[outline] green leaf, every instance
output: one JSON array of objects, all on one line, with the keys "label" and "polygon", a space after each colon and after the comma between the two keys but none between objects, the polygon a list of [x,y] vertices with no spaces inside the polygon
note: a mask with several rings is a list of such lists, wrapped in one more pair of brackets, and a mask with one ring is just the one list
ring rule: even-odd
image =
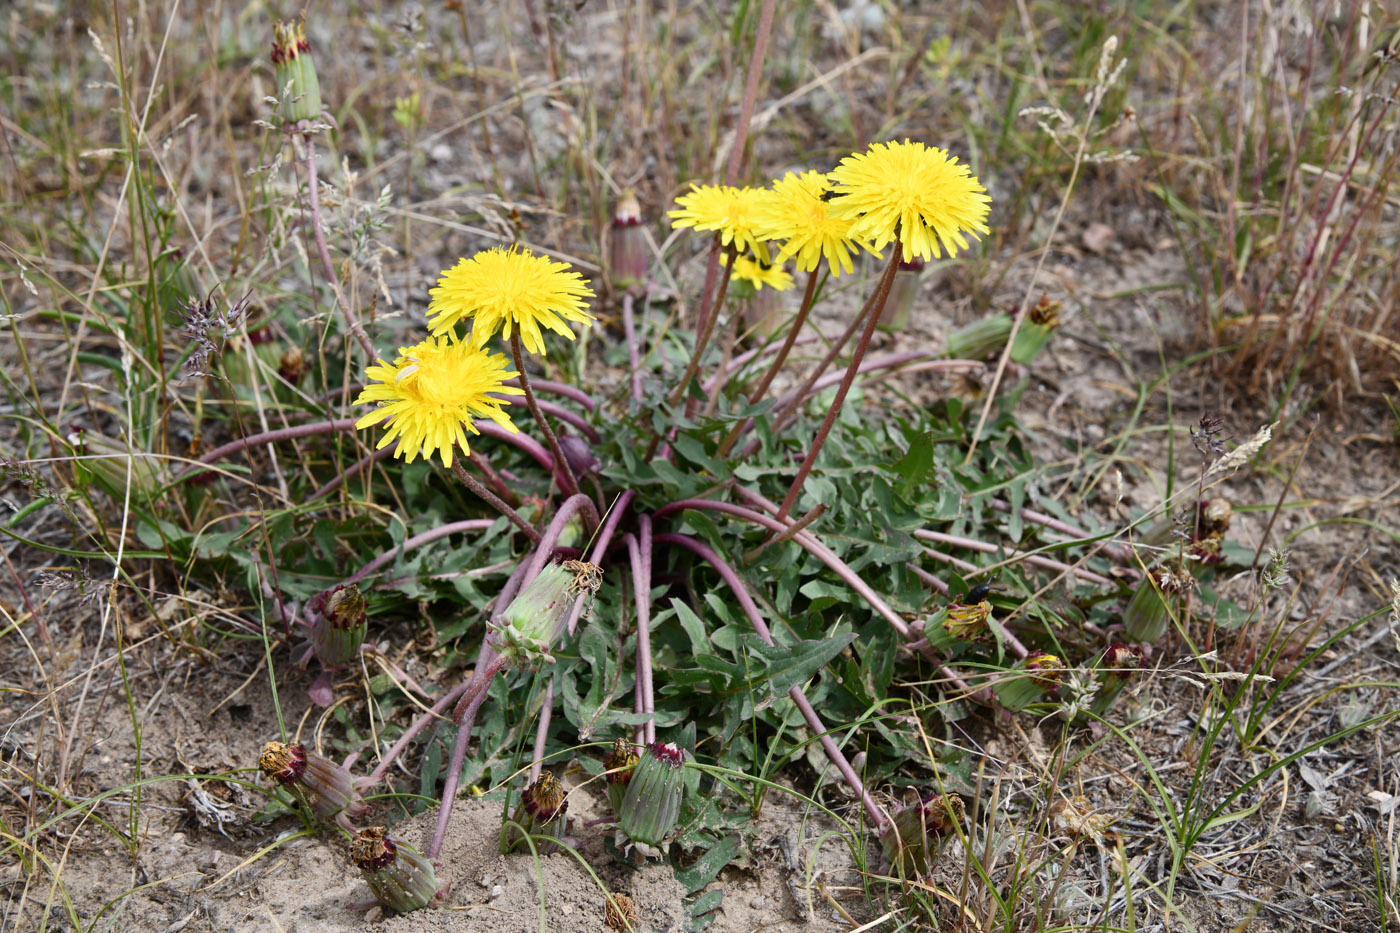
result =
[{"label": "green leaf", "polygon": [[846,631],[822,640],[803,641],[791,646],[770,646],[753,634],[745,639],[746,647],[752,656],[762,658],[767,662],[767,685],[775,694],[784,695],[795,686],[799,686],[809,680],[833,658],[848,646],[856,637],[854,632]]},{"label": "green leaf", "polygon": [[740,847],[739,836],[728,836],[717,843],[687,868],[676,870],[674,874],[677,881],[681,883],[688,895],[698,892],[715,879],[719,873],[731,860]]}]

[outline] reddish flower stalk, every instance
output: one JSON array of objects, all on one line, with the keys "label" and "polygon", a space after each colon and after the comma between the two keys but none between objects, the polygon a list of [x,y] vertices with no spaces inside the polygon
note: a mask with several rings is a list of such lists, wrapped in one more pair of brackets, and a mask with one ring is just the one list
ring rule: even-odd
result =
[{"label": "reddish flower stalk", "polygon": [[636,610],[637,641],[636,648],[636,688],[640,698],[640,711],[648,717],[642,727],[642,743],[655,743],[654,700],[654,687],[649,634],[650,623],[651,555],[651,525],[649,517],[642,515],[639,519],[640,542],[632,535],[626,535],[625,540],[631,562]]},{"label": "reddish flower stalk", "polygon": [[[1113,585],[1113,581],[1097,573],[1050,558],[1034,555],[1023,555],[1022,558],[1029,564],[1058,572],[1071,574],[1085,581],[1099,585]],[[928,530],[921,529],[914,532],[915,537],[930,542],[950,545],[984,553],[995,553],[1001,550],[998,546],[974,539]],[[1012,552],[1007,555],[1007,561],[1017,558],[1017,552]]]},{"label": "reddish flower stalk", "polygon": [[839,414],[877,327],[898,266],[900,252],[897,248],[892,251],[891,258],[877,286],[872,307],[868,315],[866,326],[854,351],[833,401],[776,515],[780,521],[787,518],[807,477],[815,465],[815,461]]},{"label": "reddish flower stalk", "polygon": [[562,490],[571,497],[579,492],[577,482],[555,435],[536,399],[529,379],[524,361],[518,328],[512,331],[510,344],[515,366],[519,373],[518,379],[528,407],[545,436],[547,444],[553,456],[554,474]]},{"label": "reddish flower stalk", "polygon": [[[789,695],[818,739],[826,755],[854,792],[860,796],[868,816],[877,831],[889,823],[889,818],[869,794],[859,776],[831,737],[829,732],[799,686],[794,685],[789,691]],[[726,561],[706,545],[688,536],[679,534],[662,534],[655,537],[655,544],[677,544],[692,551],[712,566],[730,588],[760,638],[770,645],[774,644],[771,634],[743,581]]]}]

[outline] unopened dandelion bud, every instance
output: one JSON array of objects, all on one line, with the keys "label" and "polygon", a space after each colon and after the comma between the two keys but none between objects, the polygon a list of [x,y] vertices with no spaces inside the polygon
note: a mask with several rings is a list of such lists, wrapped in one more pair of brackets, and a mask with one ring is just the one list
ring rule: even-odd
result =
[{"label": "unopened dandelion bud", "polygon": [[324,665],[329,667],[344,664],[356,657],[367,633],[366,601],[358,586],[342,584],[318,594],[309,601],[307,609],[312,618],[311,641],[317,658]]},{"label": "unopened dandelion bud", "polygon": [[[501,850],[503,854],[525,845],[525,837],[521,835],[520,828],[532,836],[544,836],[559,840],[563,839],[567,824],[568,801],[565,788],[550,772],[544,772],[539,779],[526,788],[512,818],[513,826],[508,826],[501,839]],[[558,847],[550,842],[541,845],[538,841],[535,848],[543,855]]]},{"label": "unopened dandelion bud", "polygon": [[673,830],[678,822],[684,787],[683,771],[685,752],[674,743],[653,743],[647,746],[630,778],[619,812],[619,827],[632,841],[651,846],[660,846]]},{"label": "unopened dandelion bud", "polygon": [[274,28],[274,38],[271,56],[277,88],[277,96],[281,100],[283,117],[293,127],[303,121],[313,122],[319,119],[322,111],[319,82],[311,56],[304,20],[294,24],[279,22]]},{"label": "unopened dandelion bud", "polygon": [[611,229],[610,256],[610,275],[615,286],[624,289],[644,282],[648,272],[649,256],[639,203],[632,189],[625,189],[617,202]]},{"label": "unopened dandelion bud", "polygon": [[1200,507],[1200,525],[1203,531],[1207,534],[1223,535],[1229,529],[1233,513],[1232,505],[1228,500],[1221,498],[1215,498],[1202,503]]},{"label": "unopened dandelion bud", "polygon": [[[601,466],[600,462],[587,441],[583,438],[573,435],[562,435],[558,437],[560,447],[569,466],[576,476],[581,478],[597,472]],[[569,545],[560,542],[564,547]]]},{"label": "unopened dandelion bud", "polygon": [[953,603],[947,608],[943,624],[944,629],[955,638],[962,641],[977,641],[983,639],[989,631],[988,621],[992,610],[990,602],[983,600],[974,604]]},{"label": "unopened dandelion bud", "polygon": [[1155,642],[1165,635],[1169,620],[1168,598],[1186,589],[1182,575],[1170,570],[1149,571],[1139,584],[1123,614],[1124,632],[1136,642],[1147,643]]},{"label": "unopened dandelion bud", "polygon": [[350,855],[377,899],[387,909],[399,913],[405,913],[432,905],[442,898],[432,861],[408,844],[389,837],[381,825],[358,830],[350,848]]},{"label": "unopened dandelion bud", "polygon": [[1125,679],[1141,669],[1146,664],[1146,657],[1140,647],[1122,642],[1115,642],[1104,651],[1100,659],[1099,668],[1107,676],[1119,679]]},{"label": "unopened dandelion bud", "polygon": [[517,664],[553,663],[551,649],[563,635],[574,603],[580,596],[591,596],[601,585],[602,570],[597,565],[584,561],[571,560],[558,564],[549,564],[519,593],[504,613],[500,622],[491,624],[494,648],[508,660]]},{"label": "unopened dandelion bud", "polygon": [[278,363],[278,373],[284,380],[293,385],[298,385],[310,370],[310,364],[305,354],[300,347],[292,346],[285,349],[282,353]]},{"label": "unopened dandelion bud", "polygon": [[1053,693],[1061,686],[1069,670],[1059,657],[1042,651],[1033,651],[1025,658],[1025,669],[1031,673],[1033,681],[1043,689]]},{"label": "unopened dandelion bud", "polygon": [[615,813],[620,813],[623,800],[634,770],[639,762],[639,758],[630,742],[619,737],[614,743],[605,761],[606,772],[604,776],[610,802]]},{"label": "unopened dandelion bud", "polygon": [[1013,321],[1009,315],[998,312],[968,324],[947,336],[947,357],[957,359],[982,360],[998,352],[1004,347],[1012,329]]},{"label": "unopened dandelion bud", "polygon": [[881,831],[880,839],[885,860],[895,873],[907,876],[926,876],[931,870],[946,838],[956,833],[957,827],[965,822],[965,808],[961,798],[950,794],[930,794],[898,811],[892,821]]},{"label": "unopened dandelion bud", "polygon": [[273,741],[265,744],[259,757],[259,766],[265,775],[296,796],[323,822],[335,821],[346,829],[353,829],[350,823],[369,809],[356,786],[353,778],[346,769],[316,752],[307,750],[304,745]]},{"label": "unopened dandelion bud", "polygon": [[1014,340],[1010,354],[1012,360],[1023,365],[1028,365],[1045,347],[1059,326],[1062,303],[1058,301],[1052,301],[1046,296],[1042,296],[1036,305],[1032,306]]},{"label": "unopened dandelion bud", "polygon": [[882,313],[880,326],[886,330],[901,332],[907,327],[911,311],[916,301],[925,261],[916,256],[907,261],[900,261]]}]

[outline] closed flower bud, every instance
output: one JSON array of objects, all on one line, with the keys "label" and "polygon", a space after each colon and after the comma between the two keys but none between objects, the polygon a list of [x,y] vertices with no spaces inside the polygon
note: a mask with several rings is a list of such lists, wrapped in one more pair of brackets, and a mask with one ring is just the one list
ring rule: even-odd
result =
[{"label": "closed flower bud", "polygon": [[971,323],[949,334],[947,338],[947,356],[955,359],[982,360],[1004,348],[1014,322],[1008,314],[998,312]]},{"label": "closed flower bud", "polygon": [[317,658],[324,666],[332,667],[346,663],[356,657],[367,632],[366,601],[356,584],[342,585],[318,594],[309,601],[307,608],[312,617],[311,640]]},{"label": "closed flower bud", "polygon": [[1058,328],[1060,320],[1061,302],[1049,300],[1047,296],[1042,296],[1037,304],[1030,309],[1028,316],[1017,333],[1010,354],[1012,360],[1026,366],[1042,351]]},{"label": "closed flower bud", "polygon": [[346,769],[314,751],[308,751],[303,744],[289,744],[273,740],[265,744],[260,754],[259,765],[264,774],[297,797],[322,821],[333,821],[350,831],[355,830],[351,822],[369,809],[356,787],[355,781]]},{"label": "closed flower bud", "polygon": [[965,641],[977,641],[983,639],[989,631],[988,622],[992,609],[990,602],[983,600],[974,604],[966,604],[952,603],[947,609],[943,624],[946,631],[955,638]]},{"label": "closed flower bud", "polygon": [[684,787],[683,771],[685,752],[674,743],[653,743],[647,746],[629,780],[619,813],[620,828],[632,841],[651,846],[660,846],[671,833],[678,822]]},{"label": "closed flower bud", "polygon": [[631,189],[625,189],[618,200],[611,229],[609,272],[614,286],[624,289],[644,282],[648,273],[649,255],[639,202]]},{"label": "closed flower bud", "polygon": [[1062,660],[1057,656],[1041,651],[1034,651],[1029,654],[1025,660],[1025,669],[1031,672],[1033,680],[1044,689],[1052,693],[1056,691],[1063,682],[1068,669]]},{"label": "closed flower bud", "polygon": [[274,28],[274,39],[271,56],[277,88],[277,97],[281,100],[283,117],[291,129],[303,121],[313,122],[319,119],[322,111],[319,82],[311,56],[304,20],[295,24],[279,22]]},{"label": "closed flower bud", "polygon": [[1169,570],[1148,572],[1143,578],[1123,614],[1124,632],[1136,642],[1149,643],[1155,642],[1165,635],[1169,620],[1168,599],[1176,594],[1188,589],[1193,581],[1188,573]]},{"label": "closed flower bud", "polygon": [[1232,505],[1228,500],[1221,498],[1215,498],[1201,504],[1200,509],[1200,525],[1204,533],[1209,534],[1222,535],[1229,529],[1233,512]]},{"label": "closed flower bud", "polygon": [[291,346],[283,351],[279,361],[278,370],[280,376],[289,383],[293,385],[298,385],[310,370],[310,364],[301,348],[296,346]]},{"label": "closed flower bud", "polygon": [[888,331],[901,332],[907,327],[909,318],[917,296],[925,262],[922,258],[915,256],[909,262],[900,261],[882,313],[880,326]]},{"label": "closed flower bud", "polygon": [[586,440],[574,435],[560,435],[558,439],[566,460],[576,476],[582,478],[587,475],[597,472],[601,465],[592,448]]},{"label": "closed flower bud", "polygon": [[[533,837],[541,835],[557,839],[563,839],[567,824],[568,801],[564,786],[549,772],[545,772],[523,792],[521,801],[511,820]],[[516,826],[507,826],[501,841],[501,850],[503,854],[525,845],[525,840]],[[537,842],[537,851],[544,855],[558,847],[549,843],[541,844]]]},{"label": "closed flower bud", "polygon": [[925,876],[930,872],[945,839],[956,832],[965,819],[965,809],[961,798],[950,794],[930,794],[901,809],[881,832],[881,844],[885,859],[893,871],[902,875]]},{"label": "closed flower bud", "polygon": [[604,778],[607,785],[609,799],[615,813],[620,813],[626,790],[639,759],[631,743],[625,739],[619,738],[614,743],[605,761],[606,772]]},{"label": "closed flower bud", "polygon": [[432,862],[412,846],[387,836],[384,827],[376,826],[357,831],[350,848],[351,857],[381,905],[394,912],[405,913],[432,905],[442,897]]},{"label": "closed flower bud", "polygon": [[1110,676],[1120,679],[1125,679],[1142,668],[1147,661],[1141,648],[1121,642],[1115,642],[1106,649],[1100,659],[1100,669]]},{"label": "closed flower bud", "polygon": [[561,564],[549,564],[517,595],[498,622],[492,624],[493,647],[504,657],[515,664],[553,663],[551,649],[563,635],[571,609],[578,596],[595,593],[601,582],[601,571],[595,564],[579,561],[568,561]]}]

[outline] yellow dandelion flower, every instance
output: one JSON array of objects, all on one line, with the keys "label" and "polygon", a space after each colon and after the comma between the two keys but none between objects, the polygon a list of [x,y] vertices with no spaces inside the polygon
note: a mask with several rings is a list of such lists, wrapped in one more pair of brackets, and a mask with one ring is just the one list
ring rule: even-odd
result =
[{"label": "yellow dandelion flower", "polygon": [[477,434],[473,418],[486,417],[513,433],[518,430],[502,407],[510,402],[492,395],[523,395],[523,390],[503,384],[517,375],[503,355],[493,354],[460,341],[454,336],[431,337],[412,347],[401,348],[394,363],[381,360],[366,368],[366,376],[380,383],[366,386],[354,403],[381,403],[379,407],[360,418],[355,425],[358,430],[385,421],[386,429],[376,448],[383,448],[397,439],[400,443],[395,455],[410,463],[421,453],[426,460],[438,452],[445,466],[451,467],[454,447],[459,447],[464,455],[469,453],[466,431]]},{"label": "yellow dandelion flower", "polygon": [[833,216],[824,197],[831,185],[830,177],[821,172],[809,171],[799,175],[788,173],[767,192],[756,214],[755,227],[767,239],[787,241],[774,260],[775,266],[792,257],[799,271],[813,271],[824,256],[834,276],[853,271],[851,256],[855,245],[864,245],[850,239],[851,219]]},{"label": "yellow dandelion flower", "polygon": [[741,254],[751,249],[762,261],[768,261],[769,255],[763,238],[754,231],[754,215],[765,194],[763,190],[747,187],[741,188],[692,184],[690,193],[676,199],[680,209],[669,211],[673,227],[679,228],[690,227],[700,231],[719,231],[722,245],[731,246]]},{"label": "yellow dandelion flower", "polygon": [[498,330],[507,341],[516,327],[525,350],[535,354],[544,354],[541,326],[573,340],[574,335],[566,320],[590,325],[595,319],[586,309],[585,299],[595,296],[580,274],[571,270],[571,265],[535,256],[527,249],[497,247],[463,260],[440,276],[438,286],[430,290],[431,299],[428,311],[434,336],[448,332],[461,319],[472,318],[471,344],[480,349]]},{"label": "yellow dandelion flower", "polygon": [[778,265],[768,266],[748,256],[741,256],[736,259],[730,278],[747,282],[757,291],[761,290],[765,285],[777,291],[784,291],[793,287],[793,277]]},{"label": "yellow dandelion flower", "polygon": [[940,247],[950,255],[969,246],[964,234],[989,234],[986,224],[990,200],[977,178],[946,151],[908,140],[904,142],[874,143],[866,153],[847,156],[830,174],[836,196],[828,205],[833,215],[853,219],[849,235],[858,239],[870,239],[877,250],[892,241],[901,243],[904,262],[916,256],[928,260],[940,257]]}]

